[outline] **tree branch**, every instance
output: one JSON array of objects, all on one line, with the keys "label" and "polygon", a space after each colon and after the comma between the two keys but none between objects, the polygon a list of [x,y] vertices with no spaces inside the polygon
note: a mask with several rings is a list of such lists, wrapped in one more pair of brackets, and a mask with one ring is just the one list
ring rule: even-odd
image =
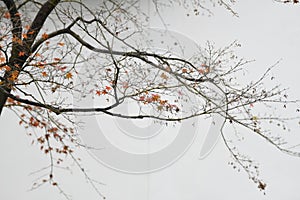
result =
[{"label": "tree branch", "polygon": [[[59,0],[48,0],[47,2],[43,4],[32,23],[28,31],[27,32],[28,38],[23,40],[25,43],[27,48],[30,49],[35,39],[39,33],[49,15],[58,4],[61,1]],[[33,34],[28,34],[31,33]]]}]

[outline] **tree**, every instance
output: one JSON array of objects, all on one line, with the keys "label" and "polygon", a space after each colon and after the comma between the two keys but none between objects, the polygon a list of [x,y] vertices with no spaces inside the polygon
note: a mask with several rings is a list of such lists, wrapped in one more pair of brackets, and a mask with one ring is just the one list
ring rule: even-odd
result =
[{"label": "tree", "polygon": [[[19,124],[24,126],[43,152],[50,157],[50,170],[48,176],[41,179],[41,183],[47,182],[61,189],[55,179],[53,166],[63,164],[65,155],[74,160],[88,180],[98,193],[102,195],[86,172],[81,167],[74,152],[81,146],[87,147],[79,142],[73,115],[92,114],[102,113],[106,115],[129,119],[152,118],[159,121],[179,122],[195,117],[218,115],[222,117],[221,136],[236,163],[245,171],[261,190],[265,190],[266,185],[258,176],[257,168],[252,159],[245,156],[227,139],[226,132],[229,128],[242,128],[266,140],[281,151],[299,157],[299,152],[290,149],[282,140],[282,137],[276,137],[269,126],[281,127],[285,130],[290,119],[298,119],[275,114],[273,110],[280,106],[285,109],[286,105],[298,102],[289,100],[286,90],[276,85],[268,88],[265,83],[274,82],[274,78],[270,75],[271,67],[257,80],[244,85],[239,82],[238,77],[243,76],[244,66],[251,63],[235,55],[234,48],[241,46],[236,42],[218,50],[209,41],[205,47],[200,48],[191,58],[181,57],[172,54],[171,48],[162,52],[151,51],[145,46],[141,46],[135,37],[142,37],[145,33],[145,24],[149,16],[141,10],[136,1],[117,2],[113,1],[103,1],[96,10],[82,1],[68,1],[50,0],[42,2],[30,1],[3,0],[1,6],[1,57],[0,114],[4,107],[16,113],[20,119]],[[73,97],[80,101],[91,98],[96,98],[98,104],[93,107],[78,107],[67,99]],[[139,112],[123,113],[116,109],[129,101],[134,102],[139,108]],[[197,15],[201,12],[211,12],[197,0],[196,3],[184,3]],[[220,5],[225,6],[232,14],[237,15],[231,7],[231,2],[219,1]],[[153,1],[158,11],[164,6],[163,1]],[[266,110],[266,114],[258,114],[260,110]],[[149,113],[149,107],[156,112]],[[178,2],[170,1],[167,5]]]}]

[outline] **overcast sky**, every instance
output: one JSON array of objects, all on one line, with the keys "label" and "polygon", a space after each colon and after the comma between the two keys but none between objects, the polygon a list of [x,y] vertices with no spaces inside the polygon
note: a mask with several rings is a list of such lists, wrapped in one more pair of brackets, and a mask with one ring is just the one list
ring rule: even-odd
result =
[{"label": "overcast sky", "polygon": [[[260,164],[261,176],[267,183],[266,195],[259,191],[253,183],[249,181],[245,173],[234,170],[227,164],[231,156],[220,139],[214,149],[205,159],[199,160],[199,154],[204,136],[198,135],[193,144],[181,158],[171,166],[153,173],[136,175],[116,171],[104,166],[89,156],[86,152],[82,152],[82,157],[86,159],[83,165],[87,167],[92,177],[104,183],[100,188],[107,198],[113,200],[161,200],[165,199],[184,200],[209,199],[213,200],[226,199],[263,200],[267,199],[278,200],[300,200],[299,184],[300,180],[300,158],[295,158],[281,153],[259,138],[251,137],[244,142],[246,147]],[[277,61],[283,59],[275,71],[276,77],[284,86],[289,87],[292,95],[300,99],[300,95],[297,87],[300,83],[299,77],[300,28],[299,15],[300,7],[275,3],[271,0],[253,0],[251,1],[239,1],[234,8],[239,14],[239,18],[234,17],[227,11],[222,8],[213,9],[214,16],[210,17],[204,16],[188,17],[184,14],[180,15],[176,9],[166,10],[163,15],[166,23],[170,24],[169,28],[186,36],[199,44],[204,44],[207,40],[214,41],[217,46],[222,47],[237,39],[242,45],[238,53],[243,57],[256,60],[248,69],[257,72],[262,72]],[[28,191],[38,175],[30,175],[31,172],[38,170],[48,164],[49,160],[37,150],[37,146],[31,146],[31,141],[22,128],[18,126],[18,121],[12,112],[5,109],[0,119],[1,133],[2,137],[0,141],[1,156],[0,175],[0,199],[14,199],[37,200],[64,199],[55,188],[47,185],[33,191]],[[71,172],[62,170],[57,175],[61,175],[60,181],[67,193],[72,195],[74,200],[85,199],[97,199],[97,195],[87,184],[80,172],[73,167]],[[149,24],[150,28],[160,26],[158,19],[152,18]],[[164,141],[165,146],[169,141]]]}]

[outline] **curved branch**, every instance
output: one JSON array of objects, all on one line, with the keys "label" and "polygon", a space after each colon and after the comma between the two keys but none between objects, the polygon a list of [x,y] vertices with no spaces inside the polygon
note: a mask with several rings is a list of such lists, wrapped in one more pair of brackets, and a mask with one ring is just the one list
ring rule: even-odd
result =
[{"label": "curved branch", "polygon": [[[53,106],[48,104],[44,104],[39,102],[35,102],[30,100],[21,98],[14,95],[10,93],[7,93],[7,96],[12,99],[18,102],[33,106],[34,106],[47,109],[53,112],[58,115],[62,114],[63,113],[82,113],[97,112],[101,112],[111,116],[120,117],[118,118],[135,119],[141,119],[148,118],[167,121],[180,121],[192,118],[198,116],[203,115],[210,114],[214,111],[213,110],[209,111],[204,111],[200,113],[195,114],[184,117],[174,118],[170,118],[162,117],[151,115],[125,115],[118,113],[114,113],[110,111],[113,108],[119,105],[119,103],[116,103],[110,106],[101,108],[61,108]],[[4,92],[2,88],[0,86],[0,90]]]}]

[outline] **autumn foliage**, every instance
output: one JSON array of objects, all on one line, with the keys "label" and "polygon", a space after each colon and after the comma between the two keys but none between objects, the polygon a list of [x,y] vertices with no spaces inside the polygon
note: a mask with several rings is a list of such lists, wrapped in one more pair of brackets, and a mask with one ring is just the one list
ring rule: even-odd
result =
[{"label": "autumn foliage", "polygon": [[[103,197],[78,160],[75,150],[88,147],[79,140],[77,123],[73,117],[84,114],[100,114],[128,119],[136,119],[151,118],[159,121],[178,122],[195,117],[210,117],[214,115],[223,116],[223,125],[220,131],[224,143],[232,156],[233,162],[229,162],[233,167],[240,166],[261,191],[266,189],[266,183],[260,179],[257,165],[249,158],[241,153],[226,135],[229,126],[229,134],[239,129],[245,130],[267,141],[282,152],[299,157],[299,152],[290,150],[280,138],[274,136],[269,126],[286,130],[288,119],[296,119],[273,114],[274,108],[296,103],[288,98],[287,91],[276,84],[269,72],[276,64],[255,80],[245,84],[239,82],[238,77],[245,76],[244,66],[252,63],[236,55],[235,49],[242,46],[237,42],[232,42],[228,46],[220,48],[210,42],[204,44],[190,57],[174,55],[171,50],[182,47],[175,42],[161,52],[151,51],[151,39],[147,39],[145,25],[150,18],[139,6],[136,1],[102,1],[98,8],[83,1],[63,1],[57,0],[39,1],[23,0],[25,1],[2,0],[0,12],[0,114],[5,114],[4,110],[13,111],[19,118],[18,124],[24,127],[33,144],[50,159],[49,173],[34,184],[34,188],[48,182],[63,192],[55,178],[55,166],[62,166],[66,159],[72,159],[98,194]],[[198,16],[200,11],[211,13],[200,1],[184,1],[183,8],[192,8],[192,13]],[[139,106],[139,113],[119,113],[115,109],[129,102]],[[233,1],[215,1],[235,15],[237,14],[231,7]],[[85,102],[86,99],[93,99],[94,105],[77,106],[76,102]],[[300,3],[295,0],[282,3]],[[157,7],[164,5],[153,1]],[[265,82],[272,83],[267,88]],[[266,110],[266,114],[262,114],[260,110]]]}]

